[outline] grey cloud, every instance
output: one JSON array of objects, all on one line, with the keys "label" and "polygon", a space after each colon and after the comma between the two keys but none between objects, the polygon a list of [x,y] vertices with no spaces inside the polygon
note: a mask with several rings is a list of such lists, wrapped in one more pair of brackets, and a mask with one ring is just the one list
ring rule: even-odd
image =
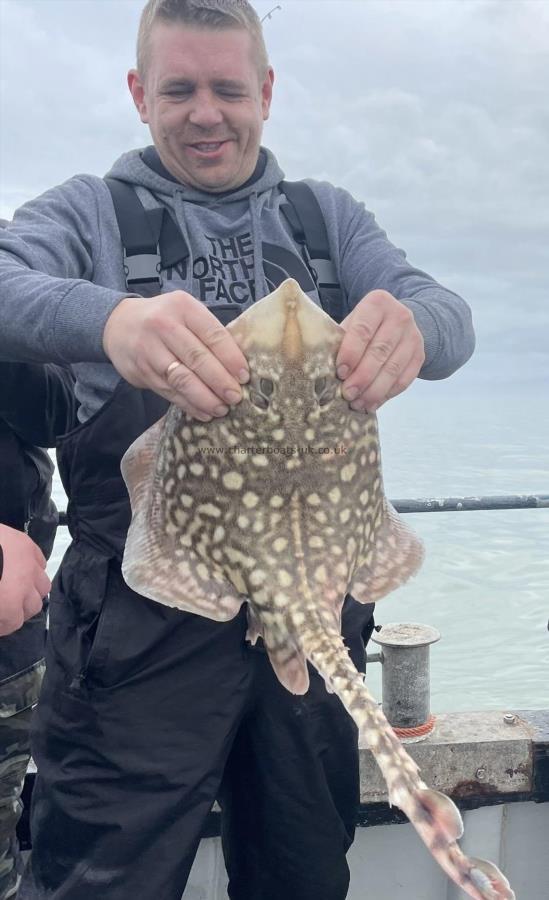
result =
[{"label": "grey cloud", "polygon": [[[373,209],[396,243],[407,249],[409,258],[466,296],[481,309],[477,319],[495,334],[527,312],[526,329],[531,323],[535,345],[545,346],[549,323],[548,297],[549,179],[549,123],[543,86],[549,82],[549,4],[533,2],[474,2],[339,3],[339,17],[333,4],[285,4],[290,33],[305,34],[307,49],[313,36],[319,51],[316,61],[307,53],[307,67],[286,79],[285,65],[299,56],[298,45],[285,50],[281,14],[278,18],[274,60],[280,59],[278,106],[269,135],[276,151],[287,141],[289,117],[292,127],[292,163],[299,175],[312,174],[341,183]],[[308,84],[307,103],[291,103],[298,83]],[[311,155],[310,133],[322,134]],[[321,15],[329,5],[333,15]],[[514,299],[521,294],[519,310]]]}]

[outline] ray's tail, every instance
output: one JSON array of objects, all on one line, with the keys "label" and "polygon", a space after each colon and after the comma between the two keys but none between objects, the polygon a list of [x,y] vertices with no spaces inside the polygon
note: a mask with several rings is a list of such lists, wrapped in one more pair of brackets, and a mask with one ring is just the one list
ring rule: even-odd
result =
[{"label": "ray's tail", "polygon": [[408,817],[415,829],[443,870],[467,894],[475,900],[515,900],[515,895],[505,877],[495,865],[488,861],[467,857],[457,843],[463,832],[463,824],[459,811],[451,799],[437,791],[429,789],[419,776],[419,768],[406,751],[364,683],[363,676],[355,669],[340,635],[335,632],[320,639],[311,634],[302,634],[301,645],[306,656],[324,678],[328,687],[337,694],[359,728],[359,738],[372,752],[387,783],[389,802],[398,806]]}]

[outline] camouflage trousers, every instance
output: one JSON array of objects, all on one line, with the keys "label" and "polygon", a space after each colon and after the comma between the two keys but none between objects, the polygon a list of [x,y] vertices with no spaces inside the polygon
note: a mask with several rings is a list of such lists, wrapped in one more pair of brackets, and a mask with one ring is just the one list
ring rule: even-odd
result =
[{"label": "camouflage trousers", "polygon": [[0,682],[0,900],[7,900],[15,897],[20,879],[20,864],[16,828],[22,809],[20,797],[30,757],[30,724],[33,707],[37,701],[44,669],[44,661],[40,660],[26,669]]}]

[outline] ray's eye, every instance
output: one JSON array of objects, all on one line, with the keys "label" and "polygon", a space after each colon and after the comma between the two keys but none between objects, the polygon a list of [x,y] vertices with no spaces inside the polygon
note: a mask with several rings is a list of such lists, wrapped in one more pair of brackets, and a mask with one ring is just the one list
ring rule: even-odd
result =
[{"label": "ray's eye", "polygon": [[268,409],[269,403],[268,399],[261,394],[254,390],[250,388],[249,395],[250,401],[258,408],[264,410]]},{"label": "ray's eye", "polygon": [[269,408],[271,398],[274,392],[274,380],[263,376],[258,379],[254,378],[249,386],[249,398],[251,403],[259,409],[266,410]]},{"label": "ray's eye", "polygon": [[336,387],[334,381],[328,382],[327,376],[320,376],[315,379],[314,386],[314,391],[320,407],[326,406],[334,397],[336,393]]},{"label": "ray's eye", "polygon": [[322,394],[326,386],[326,382],[327,380],[325,376],[317,377],[314,384],[314,390],[318,398]]},{"label": "ray's eye", "polygon": [[274,388],[274,384],[272,380],[264,377],[260,379],[259,387],[262,394],[267,397],[270,397],[273,392]]}]

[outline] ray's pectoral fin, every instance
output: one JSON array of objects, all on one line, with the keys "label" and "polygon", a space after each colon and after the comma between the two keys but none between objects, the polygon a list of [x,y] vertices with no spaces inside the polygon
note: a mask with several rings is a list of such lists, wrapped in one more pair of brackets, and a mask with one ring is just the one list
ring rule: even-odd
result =
[{"label": "ray's pectoral fin", "polygon": [[256,645],[258,639],[263,637],[263,628],[259,617],[250,603],[249,602],[247,609],[247,613],[248,627],[246,635],[246,639],[252,646]]},{"label": "ray's pectoral fin", "polygon": [[367,550],[364,558],[359,561],[349,589],[353,597],[360,602],[367,603],[378,600],[404,583],[418,571],[423,560],[424,551],[422,542],[402,520],[390,503],[384,500],[383,519],[377,531],[375,544]]},{"label": "ray's pectoral fin", "polygon": [[165,511],[165,492],[158,472],[164,422],[163,418],[132,443],[122,460],[121,469],[130,497],[132,518],[126,542],[122,566],[122,572],[127,585],[138,593],[164,604],[219,621],[227,621],[237,614],[245,598],[237,590],[209,560],[205,562],[189,546],[185,546],[185,533],[176,538],[178,530],[169,528]]},{"label": "ray's pectoral fin", "polygon": [[274,626],[270,628],[261,622],[251,603],[248,608],[248,618],[249,626],[247,638],[252,644],[256,643],[258,637],[262,638],[272,666],[281,684],[291,693],[301,695],[306,693],[309,688],[309,676],[306,659],[303,653],[290,639],[288,634],[284,633]]},{"label": "ray's pectoral fin", "polygon": [[142,514],[145,508],[151,482],[154,473],[158,448],[166,418],[164,416],[132,443],[125,453],[121,461],[121,471],[129,494],[132,512],[133,516]]},{"label": "ray's pectoral fin", "polygon": [[301,695],[307,693],[309,686],[309,675],[306,660],[302,652],[298,649],[286,645],[270,646],[268,633],[265,640],[265,646],[272,666],[281,684],[292,694]]}]

